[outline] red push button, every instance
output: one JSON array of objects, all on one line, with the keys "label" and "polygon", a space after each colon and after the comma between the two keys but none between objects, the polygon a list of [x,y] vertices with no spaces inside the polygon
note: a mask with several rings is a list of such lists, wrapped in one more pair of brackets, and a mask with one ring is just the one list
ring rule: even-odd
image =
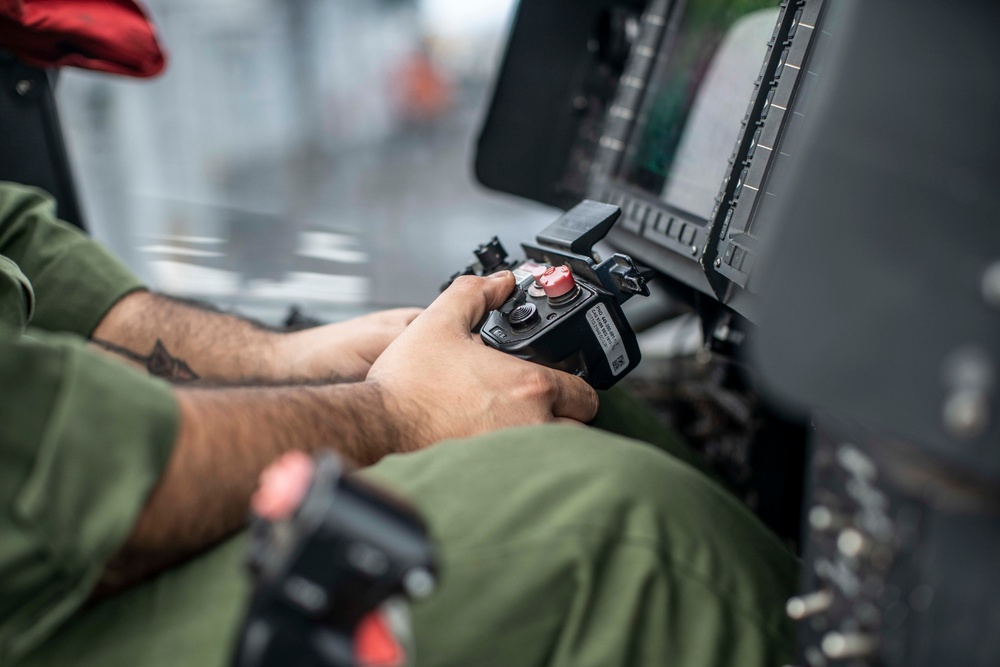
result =
[{"label": "red push button", "polygon": [[541,287],[540,279],[547,271],[551,270],[551,267],[538,266],[534,266],[530,270],[534,280],[534,284]]},{"label": "red push button", "polygon": [[265,519],[276,521],[290,517],[301,503],[312,481],[314,465],[313,459],[302,451],[294,450],[285,454],[266,468],[260,475],[259,485],[251,500],[251,507],[256,514]]},{"label": "red push button", "polygon": [[556,298],[564,295],[573,290],[576,285],[575,280],[568,266],[563,265],[556,267],[552,267],[546,270],[537,280],[541,285],[546,295],[550,298]]},{"label": "red push button", "polygon": [[392,624],[382,611],[376,610],[361,620],[355,631],[354,644],[355,657],[358,664],[364,667],[402,667],[406,662],[406,656],[402,646],[393,633]]}]

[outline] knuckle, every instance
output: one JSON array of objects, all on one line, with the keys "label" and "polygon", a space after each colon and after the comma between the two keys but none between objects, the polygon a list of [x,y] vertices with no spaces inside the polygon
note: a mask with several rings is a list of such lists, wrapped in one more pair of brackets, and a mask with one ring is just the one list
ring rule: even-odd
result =
[{"label": "knuckle", "polygon": [[597,392],[587,384],[588,417],[587,421],[596,417],[600,406],[600,401]]},{"label": "knuckle", "polygon": [[550,401],[554,399],[557,389],[556,385],[549,374],[539,371],[533,370],[526,378],[523,384],[527,398],[542,401]]},{"label": "knuckle", "polygon": [[485,283],[484,279],[476,276],[461,276],[457,278],[449,289],[452,293],[458,295],[462,300],[479,305],[485,310],[487,303],[487,295],[485,289]]},{"label": "knuckle", "polygon": [[481,292],[482,288],[483,279],[476,276],[468,275],[464,275],[456,278],[450,288],[455,291],[462,292],[470,292],[474,291]]}]

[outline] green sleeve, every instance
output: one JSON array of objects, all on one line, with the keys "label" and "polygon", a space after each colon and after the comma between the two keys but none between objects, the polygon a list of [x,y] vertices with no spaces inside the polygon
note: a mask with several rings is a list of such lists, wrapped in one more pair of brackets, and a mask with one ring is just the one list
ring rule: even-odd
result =
[{"label": "green sleeve", "polygon": [[31,326],[50,331],[65,331],[88,337],[111,306],[128,293],[143,288],[143,283],[109,252],[77,229],[56,219],[55,201],[41,190],[0,181],[0,253],[14,262],[33,287],[36,300]]},{"label": "green sleeve", "polygon": [[77,337],[29,330],[25,337],[4,329],[0,335],[0,537],[0,665],[10,663],[43,640],[85,603],[106,561],[126,539],[143,504],[163,471],[171,452],[179,420],[176,402],[170,386],[92,351]]},{"label": "green sleeve", "polygon": [[13,329],[18,332],[23,332],[34,312],[34,293],[30,283],[16,264],[0,254],[0,326],[5,326]]}]

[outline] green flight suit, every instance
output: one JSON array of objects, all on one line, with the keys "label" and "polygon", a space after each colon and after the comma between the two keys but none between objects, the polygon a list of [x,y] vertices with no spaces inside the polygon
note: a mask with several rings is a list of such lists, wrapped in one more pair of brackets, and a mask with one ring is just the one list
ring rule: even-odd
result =
[{"label": "green flight suit", "polygon": [[5,664],[47,637],[85,602],[104,562],[127,536],[130,526],[170,455],[176,427],[177,411],[169,386],[86,349],[82,342],[116,300],[142,285],[104,250],[67,225],[56,221],[52,201],[37,191],[0,184],[0,422],[0,664]]},{"label": "green flight suit", "polygon": [[[640,437],[654,446],[597,429],[558,425],[503,430],[476,438],[442,443],[419,453],[390,456],[361,473],[413,499],[428,520],[443,557],[439,591],[413,608],[419,665],[730,665],[734,667],[780,666],[791,655],[792,631],[781,610],[795,583],[795,559],[737,500],[703,474],[690,451],[637,405],[614,393],[605,395],[596,426]],[[168,457],[176,426],[176,406],[166,385],[87,352],[79,342],[118,298],[140,285],[96,245],[55,222],[50,204],[35,191],[0,186],[0,261],[0,312],[9,332],[0,336],[0,621],[0,665],[223,665],[227,662],[250,587],[241,567],[245,544],[240,536],[113,598],[81,608],[103,562],[123,540]],[[76,334],[58,337],[19,331],[29,320],[33,326]]]}]

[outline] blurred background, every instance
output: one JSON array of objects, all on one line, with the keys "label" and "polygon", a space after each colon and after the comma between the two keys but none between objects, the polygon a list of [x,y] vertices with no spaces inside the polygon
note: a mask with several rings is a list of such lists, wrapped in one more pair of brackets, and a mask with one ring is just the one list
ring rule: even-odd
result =
[{"label": "blurred background", "polygon": [[427,304],[437,293],[441,282],[473,260],[472,249],[497,233],[511,252],[560,213],[541,205],[487,192],[473,182],[471,168],[474,145],[516,2],[503,0],[145,0],[170,58],[166,73],[149,82],[66,69],[57,92],[83,206],[90,229],[157,290],[208,301],[275,324],[283,319],[292,303],[313,317],[332,321],[380,307]]}]

